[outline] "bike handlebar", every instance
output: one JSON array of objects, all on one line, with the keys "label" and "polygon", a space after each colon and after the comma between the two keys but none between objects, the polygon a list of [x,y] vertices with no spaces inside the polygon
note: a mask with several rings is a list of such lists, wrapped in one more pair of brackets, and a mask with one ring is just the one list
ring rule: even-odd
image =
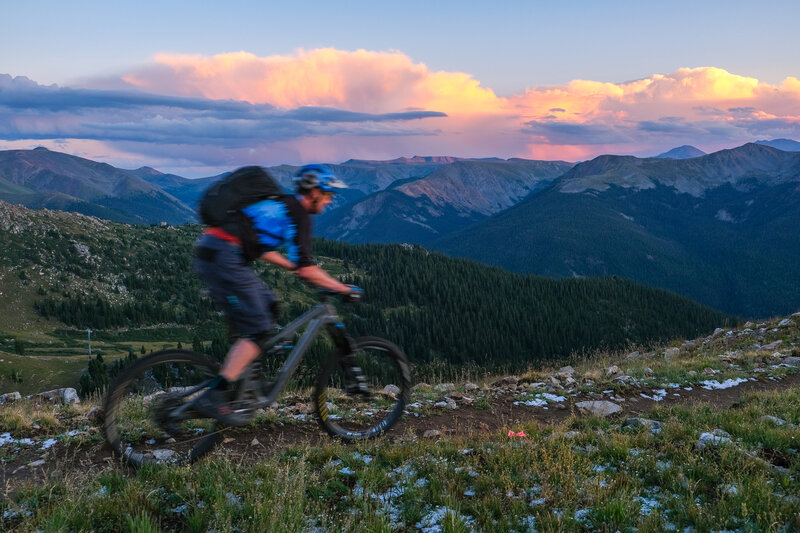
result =
[{"label": "bike handlebar", "polygon": [[351,286],[351,292],[343,293],[328,289],[319,289],[319,295],[321,300],[324,301],[331,297],[338,297],[345,303],[358,303],[362,300],[364,291],[358,287]]}]

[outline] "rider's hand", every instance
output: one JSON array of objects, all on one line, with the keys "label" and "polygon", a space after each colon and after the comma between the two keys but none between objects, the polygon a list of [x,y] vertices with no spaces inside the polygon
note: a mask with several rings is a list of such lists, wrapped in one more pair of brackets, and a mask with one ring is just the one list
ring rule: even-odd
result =
[{"label": "rider's hand", "polygon": [[363,296],[364,292],[361,288],[352,285],[348,285],[350,291],[343,293],[342,298],[345,302],[350,303],[356,303],[360,302]]}]

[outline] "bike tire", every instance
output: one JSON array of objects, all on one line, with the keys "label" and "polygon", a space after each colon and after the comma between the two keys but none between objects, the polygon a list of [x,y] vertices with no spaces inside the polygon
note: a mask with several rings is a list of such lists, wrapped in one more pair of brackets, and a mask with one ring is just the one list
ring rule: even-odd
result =
[{"label": "bike tire", "polygon": [[[315,415],[320,425],[331,435],[348,442],[375,438],[389,430],[401,417],[410,398],[411,376],[407,357],[396,345],[385,339],[374,337],[361,337],[354,340],[353,354],[344,357],[338,351],[333,353],[324,364],[316,382],[314,396]],[[360,367],[369,389],[369,394],[350,394],[346,392],[347,373],[344,367],[354,362]],[[397,389],[389,389],[391,384]]]},{"label": "bike tire", "polygon": [[218,373],[219,365],[202,354],[183,350],[164,350],[142,357],[121,373],[108,389],[104,404],[104,429],[106,437],[115,452],[127,462],[136,467],[151,463],[180,464],[192,463],[210,451],[220,438],[216,421],[188,411],[187,417],[178,421],[168,418],[165,414],[193,399]]}]

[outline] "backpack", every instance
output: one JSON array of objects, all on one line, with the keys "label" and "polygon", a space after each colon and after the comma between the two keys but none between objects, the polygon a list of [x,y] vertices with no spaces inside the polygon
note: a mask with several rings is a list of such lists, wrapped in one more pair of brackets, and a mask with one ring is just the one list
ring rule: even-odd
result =
[{"label": "backpack", "polygon": [[240,210],[247,206],[269,198],[279,198],[284,194],[282,189],[267,171],[259,166],[247,166],[236,170],[224,178],[213,183],[203,194],[198,204],[198,214],[203,224],[221,228],[232,235],[237,236],[242,242],[242,254],[249,263],[260,255],[260,247],[257,240],[257,235],[252,226],[252,221]]}]

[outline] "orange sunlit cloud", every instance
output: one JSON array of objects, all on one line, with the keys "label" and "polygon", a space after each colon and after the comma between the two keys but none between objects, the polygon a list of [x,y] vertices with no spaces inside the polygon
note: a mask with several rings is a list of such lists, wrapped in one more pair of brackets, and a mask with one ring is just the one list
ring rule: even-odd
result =
[{"label": "orange sunlit cloud", "polygon": [[15,143],[70,143],[99,159],[130,161],[175,161],[175,168],[207,169],[211,173],[243,163],[270,164],[318,161],[339,162],[350,158],[381,159],[415,155],[444,155],[464,157],[523,157],[535,159],[578,161],[604,154],[654,155],[687,143],[708,152],[761,139],[800,138],[800,79],[790,76],[775,85],[713,67],[684,68],[622,83],[579,79],[552,86],[531,86],[519,94],[500,97],[469,73],[432,70],[398,51],[347,51],[325,48],[266,58],[243,52],[207,56],[160,54],[150,63],[119,78],[94,80],[78,88],[40,85],[26,78],[0,74],[0,111],[5,110],[4,120],[0,120],[0,139]]},{"label": "orange sunlit cloud", "polygon": [[[431,137],[418,144],[440,153],[485,155],[516,156],[572,160],[610,152],[635,153],[681,141],[685,143],[729,144],[749,140],[758,133],[758,124],[785,124],[788,129],[796,127],[800,116],[800,80],[790,76],[777,86],[712,67],[683,68],[668,74],[654,74],[646,78],[622,83],[576,80],[559,86],[531,87],[521,94],[501,98],[467,73],[435,71],[399,52],[346,51],[327,48],[298,52],[292,55],[261,57],[243,52],[207,56],[162,54],[154,58],[154,64],[122,78],[126,83],[151,92],[218,99],[232,99],[290,109],[306,106],[324,106],[369,113],[386,113],[417,109],[442,112],[448,117],[419,121]],[[325,138],[311,142],[327,154]]]},{"label": "orange sunlit cloud", "polygon": [[318,49],[309,51],[299,51],[296,55],[260,57],[244,52],[207,56],[162,54],[154,58],[156,65],[123,77],[124,81],[141,89],[162,93],[198,96],[216,99],[232,99],[262,104],[267,103],[280,108],[294,108],[302,106],[332,106],[360,112],[379,113],[394,112],[410,108],[431,108],[447,113],[452,111],[476,113],[496,111],[499,100],[491,90],[484,88],[468,74],[453,72],[431,72],[424,64],[416,63],[400,52],[377,52],[362,50],[350,52],[332,49]]}]

